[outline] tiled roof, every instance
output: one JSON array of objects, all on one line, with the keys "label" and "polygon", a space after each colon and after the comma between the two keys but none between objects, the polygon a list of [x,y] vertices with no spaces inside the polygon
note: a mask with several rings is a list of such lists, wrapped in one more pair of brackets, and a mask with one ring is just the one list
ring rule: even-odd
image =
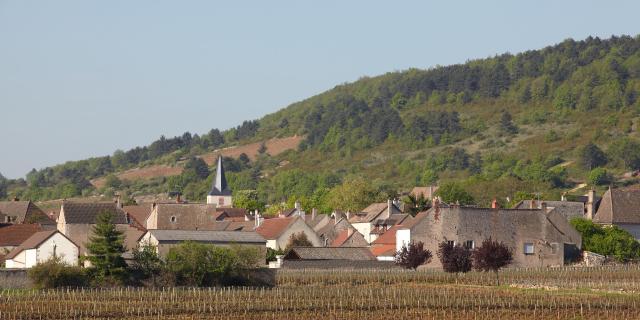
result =
[{"label": "tiled roof", "polygon": [[[157,211],[157,229],[164,229],[199,230],[221,230],[220,223],[223,218],[222,212],[217,210],[216,205],[210,204],[186,203],[159,203],[154,210]],[[172,217],[176,217],[175,221],[172,220]]]},{"label": "tiled roof", "polygon": [[384,245],[372,246],[370,250],[371,250],[372,254],[377,257],[386,256],[395,256],[396,252],[396,246],[395,245],[385,244]]},{"label": "tiled roof", "polygon": [[[17,255],[24,250],[32,249],[36,248],[45,241],[55,234],[60,232],[56,230],[49,230],[45,231],[35,232],[34,234],[17,247],[12,250],[4,259],[13,259]],[[74,241],[68,240],[72,243]]]},{"label": "tiled roof", "polygon": [[149,230],[148,232],[159,241],[195,241],[200,242],[249,243],[259,243],[263,244],[266,242],[264,238],[255,232],[220,231],[190,230]]},{"label": "tiled roof", "polygon": [[345,230],[341,230],[331,244],[330,246],[333,247],[339,247],[343,244],[352,236],[355,231]]},{"label": "tiled roof", "polygon": [[378,237],[377,238],[377,239],[372,242],[372,245],[393,245],[395,248],[396,240],[396,231],[402,226],[400,225],[395,225]]},{"label": "tiled roof", "polygon": [[423,195],[425,199],[432,199],[435,193],[438,189],[438,186],[429,186],[425,187],[414,187],[410,193],[415,196]]},{"label": "tiled roof", "polygon": [[514,206],[514,208],[519,209],[525,209],[540,208],[541,204],[544,203],[546,204],[547,208],[552,209],[563,216],[568,219],[575,217],[583,217],[585,212],[585,205],[583,202],[565,201],[557,201],[535,200],[523,200]]},{"label": "tiled roof", "polygon": [[603,196],[599,207],[593,219],[593,222],[605,224],[640,224],[640,189],[609,189]]},{"label": "tiled roof", "polygon": [[[223,214],[230,218],[231,220],[236,219],[243,219],[239,221],[244,221],[245,217],[247,217],[247,213],[246,209],[240,208],[217,208],[216,211],[218,211],[221,215]],[[228,218],[224,218],[225,220]]]},{"label": "tiled roof", "polygon": [[40,208],[30,201],[0,201],[0,211],[5,215],[13,217],[15,219],[14,223],[37,223],[50,225],[54,225],[55,221],[51,220]]},{"label": "tiled roof", "polygon": [[146,229],[146,221],[151,213],[152,209],[152,204],[148,203],[149,204],[134,205],[128,206],[124,206],[123,209],[139,226]]},{"label": "tiled roof", "polygon": [[[349,220],[349,222],[353,223],[357,223],[372,222],[380,215],[388,209],[388,202],[383,202],[381,203],[374,203],[370,205],[359,213],[352,214]],[[392,204],[392,215],[395,214],[400,213],[400,209],[396,206]]]},{"label": "tiled roof", "polygon": [[41,226],[37,224],[16,224],[0,228],[0,247],[14,246],[18,246],[34,234],[42,230]]},{"label": "tiled roof", "polygon": [[230,231],[254,231],[255,227],[255,222],[253,221],[231,221],[225,229],[225,230]]},{"label": "tiled roof", "polygon": [[279,218],[265,219],[257,229],[256,227],[256,232],[263,236],[267,240],[276,239],[285,232],[288,228],[298,217],[294,217],[292,218]]},{"label": "tiled roof", "polygon": [[360,261],[376,260],[375,257],[368,248],[364,247],[293,247],[285,257],[285,260],[362,260]]},{"label": "tiled roof", "polygon": [[70,224],[95,224],[99,215],[106,212],[113,214],[112,222],[115,224],[128,224],[124,211],[118,207],[117,203],[111,202],[87,203],[83,203],[64,201],[62,205],[64,215],[65,223]]}]

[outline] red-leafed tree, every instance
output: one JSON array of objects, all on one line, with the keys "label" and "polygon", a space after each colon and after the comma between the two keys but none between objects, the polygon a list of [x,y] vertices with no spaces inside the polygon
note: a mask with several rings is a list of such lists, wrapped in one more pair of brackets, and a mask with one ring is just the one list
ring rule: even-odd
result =
[{"label": "red-leafed tree", "polygon": [[470,271],[472,267],[472,262],[471,257],[472,253],[471,250],[458,244],[459,245],[453,245],[445,241],[444,241],[439,244],[437,255],[441,262],[445,272],[456,273],[464,273]]},{"label": "red-leafed tree", "polygon": [[411,243],[403,248],[395,254],[395,263],[405,268],[410,269],[416,270],[420,265],[427,264],[431,261],[432,255],[431,251],[424,248],[424,242],[419,242],[415,243]]},{"label": "red-leafed tree", "polygon": [[513,261],[513,254],[511,249],[501,242],[495,241],[490,238],[484,240],[481,246],[475,249],[472,255],[473,261],[473,266],[476,270],[488,272],[489,271],[493,271],[496,276],[497,285],[499,285],[499,278],[498,271],[502,268],[507,266]]}]

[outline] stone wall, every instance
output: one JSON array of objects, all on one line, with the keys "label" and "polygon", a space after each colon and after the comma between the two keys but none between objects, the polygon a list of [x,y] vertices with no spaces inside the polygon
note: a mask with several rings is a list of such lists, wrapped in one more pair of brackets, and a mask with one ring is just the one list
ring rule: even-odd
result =
[{"label": "stone wall", "polygon": [[28,279],[27,275],[27,271],[23,269],[0,269],[0,288],[4,289],[15,288],[31,288],[33,283]]},{"label": "stone wall", "polygon": [[330,269],[383,269],[400,268],[394,262],[388,261],[362,261],[340,260],[285,260],[283,263],[282,268],[287,269],[321,269],[325,270]]}]

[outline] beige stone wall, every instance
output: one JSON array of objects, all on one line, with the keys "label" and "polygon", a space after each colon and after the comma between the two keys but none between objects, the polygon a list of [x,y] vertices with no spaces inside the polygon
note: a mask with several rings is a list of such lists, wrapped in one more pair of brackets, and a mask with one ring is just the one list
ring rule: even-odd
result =
[{"label": "beige stone wall", "polygon": [[[475,247],[480,246],[483,240],[488,237],[503,242],[512,249],[514,258],[512,266],[531,267],[551,266],[564,264],[564,243],[573,243],[580,247],[581,239],[575,230],[567,224],[563,224],[560,220],[566,223],[566,219],[561,219],[555,214],[548,217],[540,210],[528,210],[484,209],[466,210],[458,208],[441,208],[437,215],[432,209],[426,218],[413,227],[410,232],[410,237],[413,242],[421,241],[425,243],[425,247],[435,255],[429,267],[442,267],[439,261],[435,256],[438,244],[443,241],[451,241],[462,244],[466,241],[474,241]],[[534,243],[534,254],[524,254],[525,243]],[[556,227],[560,228],[565,234],[559,233]]]},{"label": "beige stone wall", "polygon": [[[67,224],[64,228],[66,231],[65,235],[75,243],[80,248],[79,253],[81,255],[87,255],[86,245],[89,241],[89,236],[90,238],[94,224]],[[125,238],[125,246],[128,251],[135,248],[138,239],[133,239],[131,235],[131,237]],[[125,233],[125,235],[132,233],[128,232],[129,226],[122,224],[117,224],[116,227],[119,230]],[[142,233],[140,231],[140,236]]]},{"label": "beige stone wall", "polygon": [[313,229],[306,224],[302,219],[298,218],[295,222],[291,224],[289,228],[281,235],[276,240],[277,245],[277,249],[283,249],[288,245],[289,239],[292,234],[301,232],[305,233],[308,239],[313,245],[314,247],[318,247],[323,246],[322,242],[317,234],[313,230]]}]

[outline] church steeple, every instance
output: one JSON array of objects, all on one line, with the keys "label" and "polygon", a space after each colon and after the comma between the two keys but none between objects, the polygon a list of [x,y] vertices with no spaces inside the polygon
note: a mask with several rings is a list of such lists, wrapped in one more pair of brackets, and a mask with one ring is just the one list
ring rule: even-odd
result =
[{"label": "church steeple", "polygon": [[221,156],[218,157],[217,165],[216,176],[211,190],[208,195],[213,196],[231,196],[232,192],[228,187]]}]

